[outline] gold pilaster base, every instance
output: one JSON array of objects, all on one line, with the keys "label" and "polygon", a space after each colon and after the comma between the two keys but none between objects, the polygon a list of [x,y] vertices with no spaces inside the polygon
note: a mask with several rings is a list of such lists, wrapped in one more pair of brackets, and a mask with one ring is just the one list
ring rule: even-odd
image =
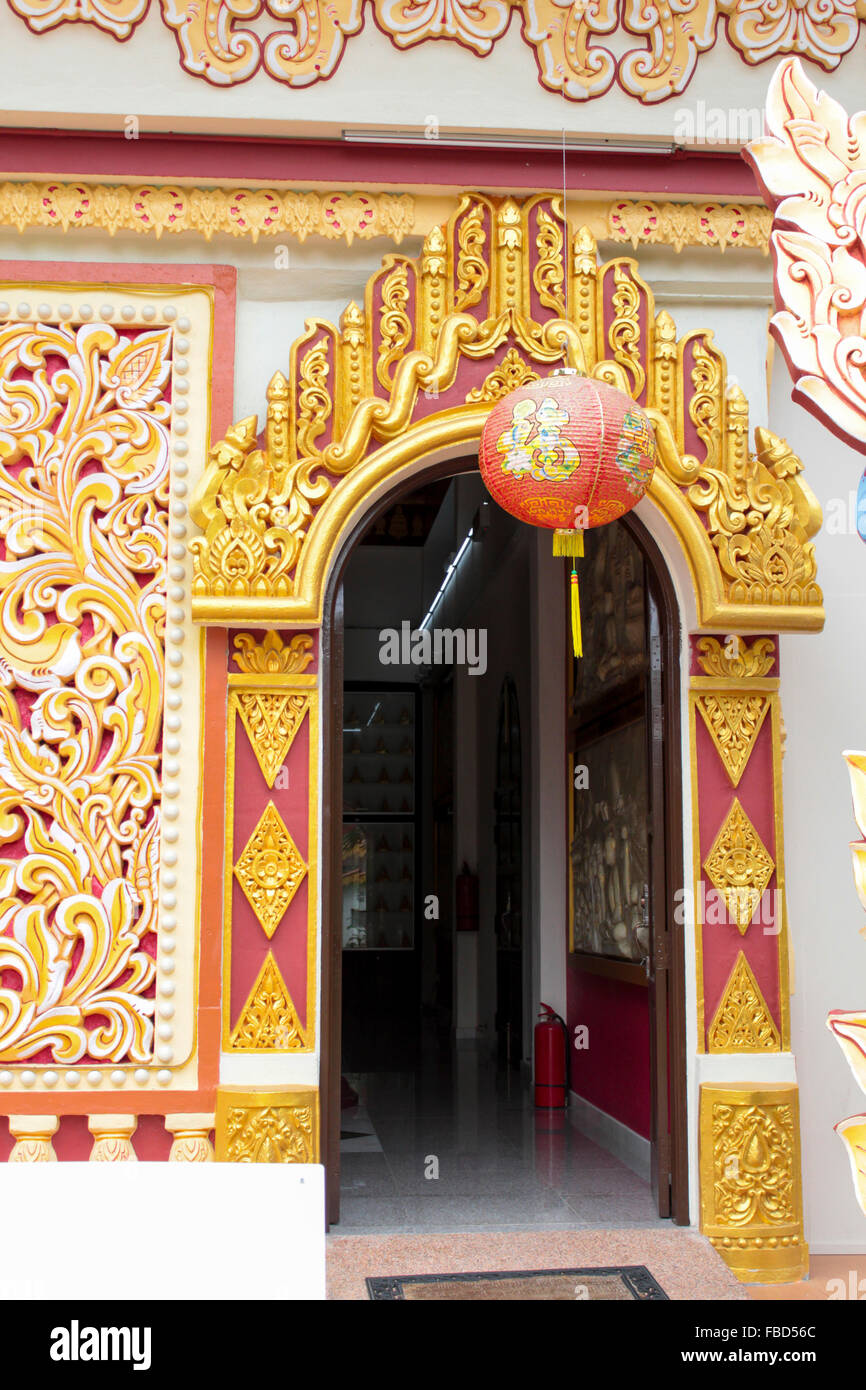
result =
[{"label": "gold pilaster base", "polygon": [[744,1282],[783,1283],[802,1279],[808,1271],[808,1247],[804,1239],[801,1177],[798,1087],[792,1083],[733,1083],[726,1086],[702,1085],[700,1089],[700,1151],[701,1229],[737,1277]]},{"label": "gold pilaster base", "polygon": [[217,1094],[215,1136],[215,1157],[220,1162],[315,1163],[319,1162],[319,1107],[318,1088],[288,1085],[277,1090],[264,1087],[249,1088],[227,1086],[219,1089]]}]

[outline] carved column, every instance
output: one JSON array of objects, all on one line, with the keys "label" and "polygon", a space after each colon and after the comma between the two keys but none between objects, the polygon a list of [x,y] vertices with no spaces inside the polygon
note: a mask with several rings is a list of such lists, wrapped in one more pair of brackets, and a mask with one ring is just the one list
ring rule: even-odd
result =
[{"label": "carved column", "polygon": [[[793,1059],[790,1055],[788,926],[785,893],[782,799],[782,736],[777,639],[721,636],[693,636],[690,686],[698,1023],[698,1049],[709,1056],[698,1070],[702,1078],[700,1142],[702,1227],[730,1266],[743,1280],[780,1281],[799,1279],[806,1270],[799,1171],[799,1111]],[[787,1078],[769,1089],[758,1081],[764,1075],[750,1059],[778,1054],[777,1076]],[[784,1187],[784,1202],[772,1199]]]},{"label": "carved column", "polygon": [[180,1162],[207,1162],[214,1161],[214,1150],[210,1135],[215,1123],[215,1116],[211,1114],[170,1114],[165,1117],[166,1128],[174,1136],[169,1155],[169,1161]]},{"label": "carved column", "polygon": [[52,1138],[59,1128],[59,1116],[25,1116],[9,1115],[9,1129],[16,1142],[9,1156],[9,1162],[56,1162],[57,1158],[52,1142]]},{"label": "carved column", "polygon": [[129,1114],[103,1114],[90,1116],[88,1120],[88,1127],[94,1138],[94,1144],[90,1154],[90,1161],[116,1162],[121,1161],[138,1161],[131,1142],[137,1125],[137,1116]]}]

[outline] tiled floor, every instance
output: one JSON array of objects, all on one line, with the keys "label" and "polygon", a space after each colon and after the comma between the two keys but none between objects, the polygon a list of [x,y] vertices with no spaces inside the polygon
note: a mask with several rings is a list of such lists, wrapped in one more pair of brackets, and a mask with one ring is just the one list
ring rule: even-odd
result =
[{"label": "tiled floor", "polygon": [[342,1112],[341,1219],[333,1231],[338,1235],[446,1232],[570,1231],[596,1228],[671,1227],[658,1217],[648,1184],[615,1158],[579,1133],[562,1112],[540,1112],[533,1109],[531,1093],[514,1072],[507,1076],[473,1050],[457,1051],[450,1060],[426,1060],[418,1072],[381,1072],[348,1078],[360,1095],[360,1106]]}]

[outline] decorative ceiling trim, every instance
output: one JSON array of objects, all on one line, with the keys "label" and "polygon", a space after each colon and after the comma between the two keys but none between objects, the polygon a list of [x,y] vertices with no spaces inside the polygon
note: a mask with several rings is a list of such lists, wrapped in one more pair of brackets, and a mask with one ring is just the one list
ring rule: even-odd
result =
[{"label": "decorative ceiling trim", "polygon": [[268,409],[262,438],[255,417],[241,420],[211,449],[209,464],[189,506],[201,534],[193,540],[193,615],[199,622],[321,622],[324,583],[344,537],[376,496],[433,450],[476,448],[492,399],[519,365],[542,376],[565,363],[630,393],[645,408],[654,425],[661,460],[648,495],[677,534],[692,571],[701,626],[729,631],[818,629],[824,618],[812,537],[821,523],[821,508],[801,477],[802,463],[784,441],[765,429],[755,430],[755,452],[750,451],[748,404],[708,331],[696,330],[679,339],[670,313],[659,311],[634,259],[622,256],[599,265],[596,243],[586,226],[576,230],[564,219],[561,197],[546,195],[524,201],[466,193],[446,225],[432,227],[417,260],[390,253],[367,283],[363,306],[350,302],[337,324],[313,318],[288,351],[288,373],[276,372],[267,390]]},{"label": "decorative ceiling trim", "polygon": [[[156,237],[189,233],[210,241],[216,234],[251,240],[280,237],[303,242],[310,236],[346,242],[384,237],[399,245],[406,236],[425,234],[453,210],[454,199],[408,193],[317,191],[286,189],[195,187],[167,184],[98,184],[50,179],[43,181],[0,182],[0,226],[23,231],[47,227],[65,233],[88,229],[114,234],[131,232]],[[755,249],[768,254],[771,214],[764,205],[741,202],[686,202],[597,198],[571,201],[595,239],[637,246],[655,244],[672,246],[678,252],[689,246],[717,249]]]},{"label": "decorative ceiling trim", "polygon": [[[540,85],[574,102],[600,97],[615,85],[642,103],[658,103],[682,94],[693,78],[700,55],[714,47],[721,26],[729,45],[751,66],[794,52],[832,71],[857,42],[863,11],[859,0],[676,0],[643,5],[640,0],[451,0],[372,0],[365,13],[365,0],[311,0],[291,6],[277,0],[156,0],[152,5],[176,38],[182,70],[222,89],[248,81],[261,71],[288,87],[302,88],[334,76],[350,37],[360,32],[371,7],[374,24],[399,51],[429,40],[451,40],[484,58],[509,27],[514,11],[520,15],[522,39],[534,50]],[[151,6],[151,0],[8,0],[9,6],[36,35],[66,23],[90,24],[121,42],[129,40]],[[235,25],[258,18],[261,33]],[[618,55],[598,40],[613,35]]]}]

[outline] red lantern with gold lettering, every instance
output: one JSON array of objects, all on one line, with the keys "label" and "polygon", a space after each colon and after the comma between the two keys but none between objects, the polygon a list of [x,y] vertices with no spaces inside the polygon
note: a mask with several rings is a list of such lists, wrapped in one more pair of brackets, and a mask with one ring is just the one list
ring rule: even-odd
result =
[{"label": "red lantern with gold lettering", "polygon": [[[483,431],[479,453],[480,473],[490,494],[502,508],[519,519],[554,531],[553,553],[575,557],[583,555],[583,531],[617,520],[635,506],[650,484],[656,460],[656,446],[652,424],[646,414],[626,392],[564,368],[552,376],[517,388],[493,406]],[[582,655],[577,573],[572,566],[572,617],[575,654]]]}]

